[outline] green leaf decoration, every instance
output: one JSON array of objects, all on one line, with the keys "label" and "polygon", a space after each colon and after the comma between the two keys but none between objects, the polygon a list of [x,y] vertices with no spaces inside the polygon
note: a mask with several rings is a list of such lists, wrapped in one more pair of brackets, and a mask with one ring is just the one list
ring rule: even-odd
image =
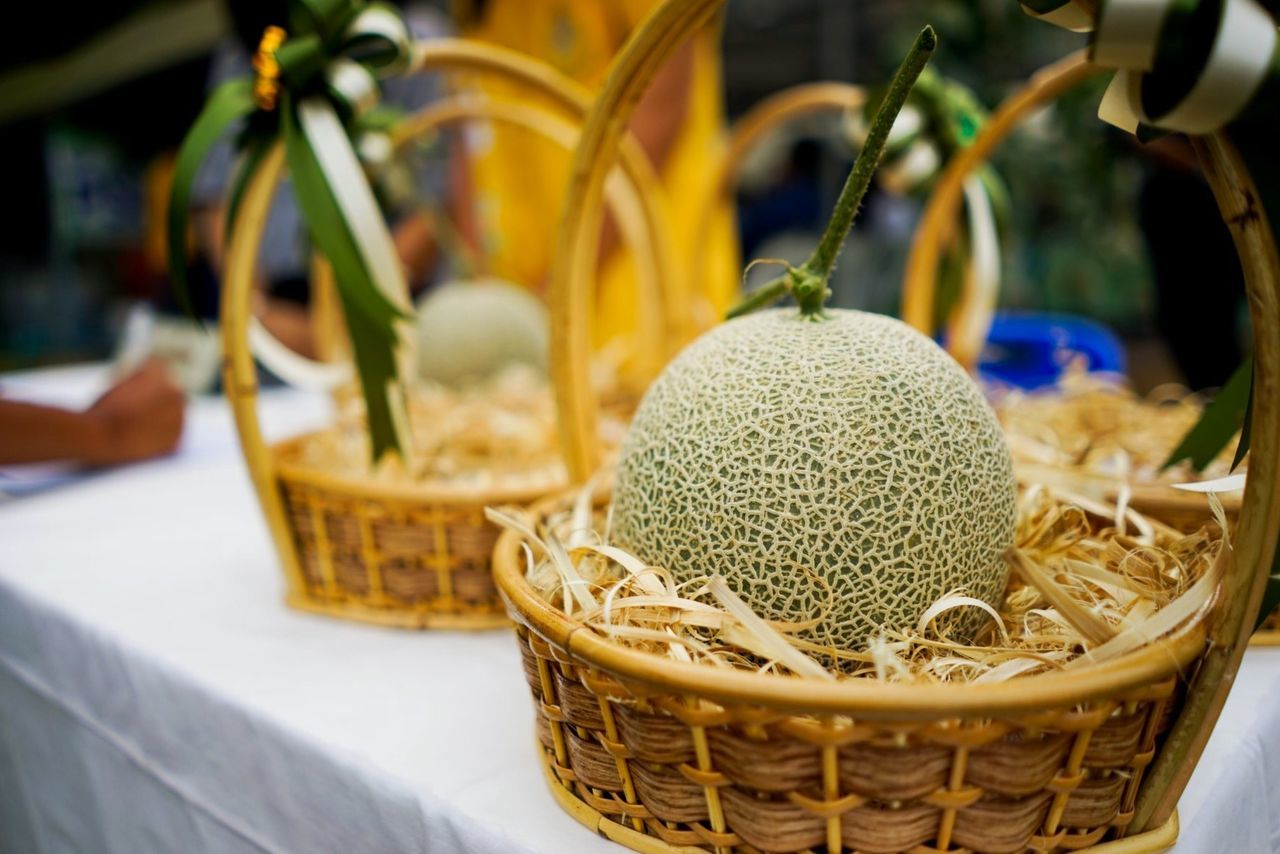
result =
[{"label": "green leaf decoration", "polygon": [[939,260],[934,300],[933,330],[944,330],[964,290],[964,280],[966,276],[970,259],[970,241],[967,215],[960,223],[955,239],[949,247],[945,248]]},{"label": "green leaf decoration", "polygon": [[373,131],[390,132],[397,124],[409,116],[409,111],[399,107],[383,104],[377,104],[354,122],[355,133]]},{"label": "green leaf decoration", "polygon": [[1001,238],[1013,231],[1012,218],[1012,203],[1007,185],[996,170],[988,164],[984,165],[974,171],[990,199],[993,213],[995,218],[997,231]]},{"label": "green leaf decoration", "polygon": [[1253,365],[1252,356],[1248,356],[1205,410],[1198,421],[1184,437],[1161,467],[1166,468],[1188,459],[1196,471],[1201,471],[1221,453],[1237,432],[1242,432],[1236,455],[1237,464],[1247,450],[1248,438],[1246,415],[1250,410]]},{"label": "green leaf decoration", "polygon": [[393,406],[399,405],[390,398],[390,389],[398,380],[395,353],[398,339],[394,323],[406,315],[386,298],[377,287],[364,263],[344,216],[330,189],[320,165],[298,121],[292,99],[287,97],[282,104],[282,130],[293,187],[312,241],[331,263],[347,321],[353,352],[365,399],[373,460],[375,464],[389,451],[403,452]]},{"label": "green leaf decoration", "polygon": [[1232,461],[1231,470],[1234,471],[1240,464],[1248,452],[1250,444],[1255,390],[1252,375],[1252,359],[1248,363],[1250,367],[1250,384],[1245,412],[1236,451]]},{"label": "green leaf decoration", "polygon": [[[403,286],[394,263],[392,243],[384,233],[363,241],[364,231],[353,231],[354,217],[378,216],[378,222],[358,225],[385,229],[378,210],[365,204],[360,188],[335,196],[332,182],[346,177],[347,163],[358,163],[352,137],[373,128],[385,131],[400,118],[396,110],[377,108],[378,79],[407,69],[412,55],[412,35],[393,7],[361,0],[288,0],[289,31],[267,27],[254,62],[258,78],[234,80],[218,88],[184,141],[179,154],[168,219],[169,266],[177,299],[192,313],[186,278],[185,240],[192,183],[209,150],[236,121],[249,120],[238,141],[242,156],[230,186],[225,233],[230,236],[246,187],[277,140],[282,138],[298,205],[314,246],[330,260],[345,314],[366,405],[373,463],[392,450],[404,457],[407,452],[407,415],[397,356],[400,339],[397,325],[409,315],[392,299]],[[304,100],[327,127],[320,140],[312,140],[295,110]],[[378,269],[394,281],[383,282],[373,279]],[[345,71],[340,83],[332,72],[340,67]]]},{"label": "green leaf decoration", "polygon": [[256,108],[253,96],[253,83],[249,80],[233,80],[220,85],[211,95],[206,105],[180,147],[176,162],[167,215],[168,260],[170,276],[175,295],[180,305],[189,316],[197,320],[191,299],[187,276],[186,238],[188,231],[190,198],[196,176],[208,153],[228,129],[251,114]]}]

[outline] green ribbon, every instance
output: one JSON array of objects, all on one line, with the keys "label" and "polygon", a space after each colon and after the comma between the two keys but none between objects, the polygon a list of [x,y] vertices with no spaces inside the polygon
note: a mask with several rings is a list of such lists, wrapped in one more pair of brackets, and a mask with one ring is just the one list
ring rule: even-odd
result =
[{"label": "green ribbon", "polygon": [[187,279],[187,241],[190,198],[195,178],[201,165],[214,145],[228,129],[249,116],[256,108],[251,80],[234,80],[222,84],[212,93],[204,108],[184,140],[177,156],[167,215],[168,262],[171,281],[177,299],[187,313],[195,317]]},{"label": "green ribbon", "polygon": [[1188,459],[1196,471],[1202,471],[1220,454],[1237,432],[1242,433],[1232,465],[1232,470],[1240,463],[1248,449],[1248,417],[1251,413],[1253,362],[1252,357],[1247,357],[1209,405],[1205,409],[1200,418],[1165,461],[1163,469]]},{"label": "green ribbon", "polygon": [[313,244],[331,263],[344,311],[367,412],[373,463],[390,451],[407,456],[408,437],[402,380],[398,367],[399,323],[409,317],[408,295],[393,244],[364,175],[351,175],[345,164],[358,162],[354,139],[369,125],[380,94],[377,79],[401,72],[410,65],[412,44],[406,25],[390,7],[356,0],[289,0],[289,33],[274,53],[280,91],[275,104],[259,104],[251,78],[227,82],[215,90],[179,150],[168,215],[169,268],[178,301],[190,312],[185,245],[192,185],[199,168],[216,142],[234,126],[244,125],[237,144],[242,154],[229,187],[226,234],[229,242],[242,194],[273,144],[282,138],[295,196]]}]

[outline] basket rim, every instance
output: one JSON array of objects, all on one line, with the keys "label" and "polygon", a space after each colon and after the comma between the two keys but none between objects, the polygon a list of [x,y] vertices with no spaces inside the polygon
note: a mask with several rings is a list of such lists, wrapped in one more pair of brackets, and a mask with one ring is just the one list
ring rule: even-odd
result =
[{"label": "basket rim", "polygon": [[[520,534],[505,529],[495,545],[492,571],[513,619],[587,664],[613,676],[685,696],[697,696],[732,705],[750,705],[795,712],[847,714],[863,718],[915,720],[1036,713],[1115,696],[1169,679],[1192,663],[1203,651],[1207,632],[1206,619],[1172,637],[1164,638],[1109,661],[994,683],[885,683],[862,679],[833,681],[717,668],[682,662],[612,643],[542,599],[526,581],[519,556]],[[530,509],[540,516],[573,496],[572,490],[544,498]]]},{"label": "basket rim", "polygon": [[332,425],[303,433],[270,445],[269,449],[274,459],[276,474],[280,480],[326,490],[347,493],[354,497],[391,502],[486,505],[516,503],[525,504],[558,492],[567,485],[567,476],[522,487],[481,487],[451,484],[439,479],[428,479],[413,483],[377,481],[366,476],[333,471],[297,461],[294,452],[304,444],[332,429]]}]

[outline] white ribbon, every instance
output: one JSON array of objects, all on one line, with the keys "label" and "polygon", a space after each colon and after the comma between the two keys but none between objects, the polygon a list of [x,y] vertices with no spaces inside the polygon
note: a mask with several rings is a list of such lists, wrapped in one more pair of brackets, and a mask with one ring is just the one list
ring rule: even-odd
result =
[{"label": "white ribbon", "polygon": [[878,174],[878,179],[882,186],[892,192],[904,195],[913,191],[935,174],[941,165],[941,157],[933,143],[918,137],[904,151],[883,164]]},{"label": "white ribbon", "polygon": [[310,142],[339,207],[343,210],[357,247],[376,286],[391,303],[407,312],[411,310],[408,290],[393,242],[345,130],[330,105],[322,98],[313,96],[300,101],[297,110],[300,125]]},{"label": "white ribbon", "polygon": [[[1143,72],[1127,69],[1118,71],[1108,88],[1099,109],[1099,117],[1110,124],[1132,132],[1144,123],[1170,130],[1193,134],[1209,133],[1233,120],[1247,104],[1267,75],[1276,44],[1276,25],[1268,13],[1254,0],[1225,0],[1221,22],[1205,67],[1190,92],[1167,114],[1148,117],[1142,105]],[[1129,26],[1144,14],[1136,11],[1136,6],[1149,4],[1152,0],[1111,0],[1110,6],[1135,6],[1134,14],[1109,14],[1107,20],[1125,22],[1125,28],[1113,39],[1111,32],[1099,29],[1094,53],[1109,57],[1136,55]],[[1145,33],[1151,35],[1150,20],[1155,15],[1147,9]],[[1154,58],[1154,41],[1148,50]]]},{"label": "white ribbon", "polygon": [[1098,109],[1098,117],[1105,122],[1132,134],[1136,134],[1140,125],[1144,121],[1141,106],[1141,74],[1132,74],[1126,70],[1119,70],[1114,76],[1104,93]]},{"label": "white ribbon", "polygon": [[362,116],[377,103],[380,97],[377,81],[372,72],[363,65],[345,57],[338,57],[331,61],[326,70],[326,80],[333,93],[350,107],[354,117]]},{"label": "white ribbon", "polygon": [[412,60],[414,44],[411,36],[404,22],[393,10],[380,6],[370,6],[365,9],[352,20],[344,34],[344,39],[351,44],[367,37],[381,37],[394,45],[396,58],[393,62],[376,66],[378,77],[384,77],[400,73],[408,68]]},{"label": "white ribbon", "polygon": [[374,171],[384,170],[393,160],[395,153],[394,145],[388,133],[377,131],[367,131],[358,136],[357,145],[359,160]]},{"label": "white ribbon", "polygon": [[1152,68],[1157,50],[1159,33],[1174,0],[1109,0],[1103,6],[1092,48],[1091,60],[1099,66],[1147,71]]},{"label": "white ribbon", "polygon": [[970,247],[968,267],[966,271],[965,296],[959,304],[966,309],[955,313],[948,331],[948,338],[953,344],[952,352],[964,363],[976,361],[989,332],[993,311],[997,301],[1001,274],[999,239],[990,198],[979,176],[971,176],[964,182],[964,191]]},{"label": "white ribbon", "polygon": [[1247,473],[1240,473],[1206,481],[1201,481],[1173,484],[1174,488],[1185,491],[1203,493],[1220,493],[1240,491],[1244,489],[1247,481]]},{"label": "white ribbon", "polygon": [[275,375],[292,386],[310,390],[331,391],[351,381],[353,376],[351,363],[327,363],[308,359],[289,349],[269,332],[256,317],[249,317],[248,337],[251,353]]},{"label": "white ribbon", "polygon": [[[924,130],[925,118],[921,110],[911,104],[905,104],[895,119],[886,138],[886,151],[902,147],[916,138]],[[859,149],[864,146],[870,129],[867,118],[862,109],[855,108],[846,111],[844,123],[844,131],[850,142]]]},{"label": "white ribbon", "polygon": [[1189,133],[1208,133],[1229,122],[1244,108],[1267,74],[1276,43],[1276,25],[1267,12],[1254,0],[1226,0],[1222,21],[1205,69],[1188,95],[1172,112],[1158,119],[1161,125]]},{"label": "white ribbon", "polygon": [[[342,211],[357,248],[375,286],[392,304],[408,314],[411,310],[409,292],[394,244],[345,130],[328,101],[317,95],[299,101],[297,113],[301,129],[309,141],[337,204]],[[388,394],[400,448],[410,448],[408,425],[404,421],[402,407],[396,403],[403,400],[401,384],[394,378],[388,381]],[[409,376],[414,358],[407,323],[399,320],[394,323],[397,338],[395,353],[401,377]]]}]

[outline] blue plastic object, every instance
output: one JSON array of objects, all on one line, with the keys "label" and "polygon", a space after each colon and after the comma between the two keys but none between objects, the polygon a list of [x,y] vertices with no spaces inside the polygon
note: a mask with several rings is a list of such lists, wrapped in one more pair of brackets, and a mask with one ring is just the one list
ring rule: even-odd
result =
[{"label": "blue plastic object", "polygon": [[1104,326],[1088,319],[1068,314],[1029,312],[996,312],[987,342],[978,362],[978,373],[983,379],[1030,390],[1057,383],[1066,366],[1077,357],[1084,357],[1089,372],[1105,372],[1123,375],[1126,371],[1125,351],[1119,338]]}]

